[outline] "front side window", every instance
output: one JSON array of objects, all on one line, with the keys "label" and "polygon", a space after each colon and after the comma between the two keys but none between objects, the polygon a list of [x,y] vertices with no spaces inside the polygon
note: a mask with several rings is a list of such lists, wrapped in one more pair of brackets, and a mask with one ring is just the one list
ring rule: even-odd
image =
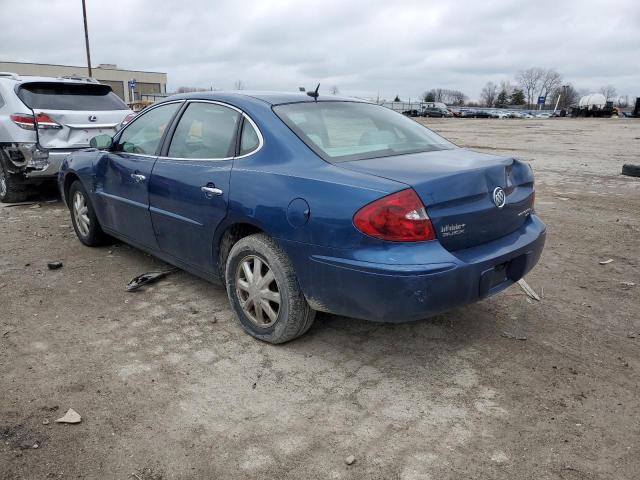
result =
[{"label": "front side window", "polygon": [[451,143],[416,122],[385,107],[366,103],[327,101],[325,102],[305,102],[276,106],[273,110],[286,125],[304,142],[322,158],[330,162],[339,162],[456,148]]},{"label": "front side window", "polygon": [[222,159],[234,156],[236,132],[240,118],[240,113],[230,108],[221,105],[209,103],[191,103],[182,116],[177,126],[169,147],[168,156],[174,158]]},{"label": "front side window", "polygon": [[116,150],[121,152],[148,155],[155,155],[157,151],[163,135],[176,110],[180,107],[180,103],[172,103],[154,108],[138,117],[125,129],[120,137]]}]

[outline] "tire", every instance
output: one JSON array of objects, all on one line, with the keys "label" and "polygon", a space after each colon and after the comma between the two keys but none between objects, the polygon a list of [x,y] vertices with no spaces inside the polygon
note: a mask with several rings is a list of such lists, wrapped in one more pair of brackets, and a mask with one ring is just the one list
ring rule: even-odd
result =
[{"label": "tire", "polygon": [[[260,340],[273,344],[280,344],[298,338],[309,330],[314,320],[316,312],[309,306],[300,288],[292,265],[287,255],[271,238],[264,234],[254,234],[241,239],[232,247],[226,263],[225,276],[227,291],[230,303],[243,329],[250,335]],[[257,270],[260,276],[268,282],[259,286],[259,291],[252,279]],[[252,296],[258,296],[259,312],[256,308],[256,302],[252,301]]]},{"label": "tire", "polygon": [[6,166],[4,155],[1,151],[0,154],[0,202],[7,203],[16,203],[24,201],[27,199],[29,193],[26,184],[25,186],[18,176],[9,172]]},{"label": "tire", "polygon": [[622,174],[625,175],[635,177],[640,177],[640,165],[628,164],[624,164],[622,168]]},{"label": "tire", "polygon": [[95,211],[86,190],[80,181],[76,180],[72,184],[69,190],[67,203],[69,206],[73,227],[78,238],[84,245],[92,247],[104,245],[110,242],[110,237],[104,233],[95,214]]}]

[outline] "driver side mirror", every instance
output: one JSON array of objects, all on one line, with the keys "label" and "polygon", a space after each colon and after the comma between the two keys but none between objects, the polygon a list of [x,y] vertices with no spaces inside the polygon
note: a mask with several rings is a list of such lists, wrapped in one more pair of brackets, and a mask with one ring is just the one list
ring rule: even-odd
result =
[{"label": "driver side mirror", "polygon": [[101,150],[105,150],[110,148],[114,139],[110,136],[105,134],[101,134],[94,137],[90,139],[90,145],[92,148],[96,148]]}]

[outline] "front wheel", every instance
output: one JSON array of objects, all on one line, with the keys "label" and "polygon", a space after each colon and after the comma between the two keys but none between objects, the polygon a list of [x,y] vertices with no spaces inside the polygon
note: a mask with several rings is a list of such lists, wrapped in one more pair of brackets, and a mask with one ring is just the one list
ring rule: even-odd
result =
[{"label": "front wheel", "polygon": [[67,202],[70,210],[73,227],[79,240],[84,244],[88,246],[99,246],[108,243],[110,238],[104,233],[99,223],[92,204],[88,195],[84,187],[79,180],[74,181],[69,190]]},{"label": "front wheel", "polygon": [[227,290],[231,305],[243,329],[255,338],[274,344],[284,343],[300,336],[307,332],[313,323],[315,312],[308,304],[299,286],[292,264],[283,250],[270,238],[264,234],[255,234],[241,239],[232,247],[227,260],[225,274]]}]

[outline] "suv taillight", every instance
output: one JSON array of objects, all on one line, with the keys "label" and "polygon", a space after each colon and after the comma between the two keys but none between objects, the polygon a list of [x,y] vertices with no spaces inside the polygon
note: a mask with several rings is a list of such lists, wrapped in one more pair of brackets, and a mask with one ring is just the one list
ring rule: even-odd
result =
[{"label": "suv taillight", "polygon": [[393,194],[386,196],[363,207],[354,215],[353,220],[354,224],[358,230],[367,235],[384,240],[400,242],[410,242],[436,240],[435,231],[422,202],[413,189],[409,188]]},{"label": "suv taillight", "polygon": [[63,125],[61,125],[52,119],[47,115],[43,113],[36,114],[35,120],[36,124],[39,129],[61,129]]},{"label": "suv taillight", "polygon": [[130,121],[138,114],[134,112],[129,114],[124,118],[120,124],[120,128],[122,128],[130,122]]},{"label": "suv taillight", "polygon": [[36,125],[38,129],[61,129],[63,126],[56,122],[47,115],[43,113],[40,113],[35,116],[28,114],[15,114],[9,115],[12,121],[21,128],[29,130],[35,130]]},{"label": "suv taillight", "polygon": [[9,116],[13,122],[20,127],[27,130],[35,130],[35,120],[33,115],[23,114],[13,114]]}]

